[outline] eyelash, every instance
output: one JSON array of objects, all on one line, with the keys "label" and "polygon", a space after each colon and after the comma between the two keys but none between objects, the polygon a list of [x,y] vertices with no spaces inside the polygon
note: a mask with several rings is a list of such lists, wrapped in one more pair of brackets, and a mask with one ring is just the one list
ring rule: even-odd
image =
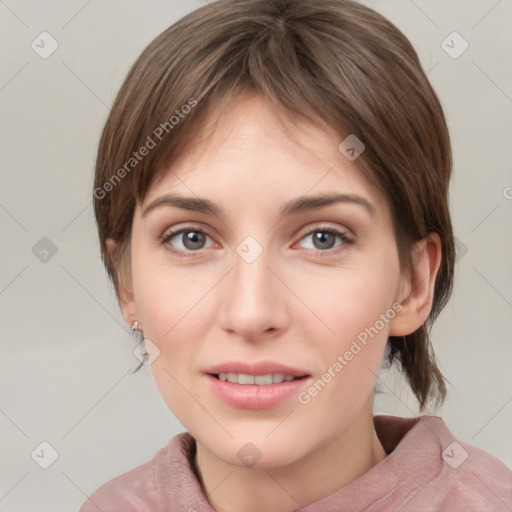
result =
[{"label": "eyelash", "polygon": [[[347,234],[335,228],[324,226],[320,226],[312,229],[306,233],[300,238],[302,239],[316,232],[330,233],[339,237],[344,242],[334,249],[322,250],[309,249],[317,256],[323,257],[335,255],[343,251],[348,249],[348,247],[354,244],[355,240],[347,236]],[[195,232],[210,236],[200,228],[192,226],[185,226],[171,231],[164,234],[158,241],[163,245],[168,245],[168,250],[179,257],[194,257],[194,252],[198,252],[200,251],[189,251],[189,254],[178,251],[168,244],[171,239],[178,234],[186,232]]]}]

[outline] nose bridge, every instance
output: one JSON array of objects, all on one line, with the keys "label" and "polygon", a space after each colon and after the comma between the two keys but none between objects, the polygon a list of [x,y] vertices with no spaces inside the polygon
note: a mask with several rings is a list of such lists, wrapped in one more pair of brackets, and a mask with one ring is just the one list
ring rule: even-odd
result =
[{"label": "nose bridge", "polygon": [[236,248],[233,260],[233,268],[230,274],[227,295],[227,300],[224,301],[221,319],[224,328],[235,331],[247,338],[251,338],[271,328],[277,328],[283,325],[284,318],[283,314],[284,310],[282,300],[276,287],[276,278],[268,268],[271,264],[268,251],[263,250],[261,244],[257,246],[254,240],[247,239]]},{"label": "nose bridge", "polygon": [[267,291],[270,285],[270,281],[271,273],[268,269],[268,255],[262,253],[253,260],[247,260],[238,253],[234,260],[233,277],[232,275],[234,291],[233,292],[235,295],[239,290],[245,300],[249,299],[252,301],[259,300],[262,295]]},{"label": "nose bridge", "polygon": [[269,263],[268,253],[264,251],[257,255],[250,253],[255,251],[251,247],[247,253],[240,252],[244,247],[242,243],[237,249],[237,253],[234,259],[234,266],[232,274],[231,295],[234,299],[235,304],[244,305],[248,308],[257,308],[261,310],[268,301],[263,300],[269,295],[271,283],[272,274],[267,267]]}]

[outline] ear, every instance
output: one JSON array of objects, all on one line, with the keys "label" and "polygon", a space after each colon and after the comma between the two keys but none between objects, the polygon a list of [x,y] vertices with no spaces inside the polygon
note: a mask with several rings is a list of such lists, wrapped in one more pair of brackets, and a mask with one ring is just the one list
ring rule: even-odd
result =
[{"label": "ear", "polygon": [[[129,255],[120,256],[119,251],[119,243],[107,238],[106,243],[107,251],[114,265],[118,280],[118,300],[126,323],[130,326],[138,319],[138,314],[133,293]],[[129,250],[129,245],[126,249]]]},{"label": "ear", "polygon": [[414,332],[425,323],[431,311],[434,294],[434,287],[441,261],[441,242],[438,233],[430,233],[428,237],[416,243],[412,276],[403,276],[398,301],[402,304],[402,308],[392,321],[389,336],[405,336]]}]

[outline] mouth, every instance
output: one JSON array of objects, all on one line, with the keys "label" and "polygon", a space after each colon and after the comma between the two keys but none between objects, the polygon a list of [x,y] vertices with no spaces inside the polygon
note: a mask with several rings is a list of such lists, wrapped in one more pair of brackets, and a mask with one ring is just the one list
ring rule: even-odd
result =
[{"label": "mouth", "polygon": [[215,374],[208,374],[221,381],[243,385],[250,385],[265,386],[304,379],[310,375],[295,376],[295,375],[280,373],[271,373],[260,375],[255,375],[243,373],[234,373],[223,372]]},{"label": "mouth", "polygon": [[277,363],[268,362],[250,363],[239,362],[237,363],[228,363],[209,368],[205,373],[206,381],[211,392],[219,399],[229,405],[240,409],[253,410],[271,409],[292,400],[306,387],[311,383],[312,376],[299,369]]},{"label": "mouth", "polygon": [[216,397],[231,406],[243,409],[270,409],[291,400],[301,392],[312,379],[312,375],[303,369],[276,361],[268,360],[253,361],[245,360],[233,360],[211,366],[204,371],[208,387]]}]

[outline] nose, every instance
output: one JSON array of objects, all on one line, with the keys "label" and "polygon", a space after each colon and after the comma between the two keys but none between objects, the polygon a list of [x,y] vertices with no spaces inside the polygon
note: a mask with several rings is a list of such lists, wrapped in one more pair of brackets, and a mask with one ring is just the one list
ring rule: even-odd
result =
[{"label": "nose", "polygon": [[233,260],[233,268],[226,278],[223,289],[224,299],[220,310],[219,319],[222,328],[227,331],[233,333],[248,341],[255,341],[274,336],[286,329],[289,319],[289,312],[287,300],[287,290],[283,283],[284,279],[269,259],[268,254],[264,251],[255,261],[249,262],[235,252]]}]

